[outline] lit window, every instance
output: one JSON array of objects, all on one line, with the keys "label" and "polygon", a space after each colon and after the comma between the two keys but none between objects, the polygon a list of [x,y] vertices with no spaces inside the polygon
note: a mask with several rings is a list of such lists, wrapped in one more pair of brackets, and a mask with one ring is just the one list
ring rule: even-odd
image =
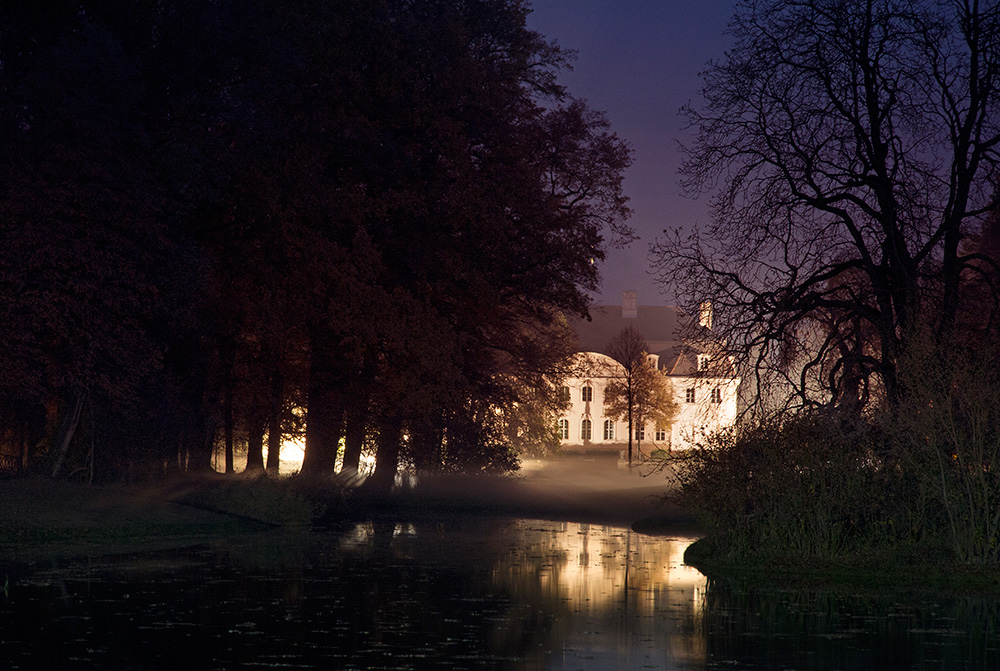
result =
[{"label": "lit window", "polygon": [[664,442],[666,439],[666,433],[665,429],[658,427],[655,432],[655,442]]},{"label": "lit window", "polygon": [[721,389],[717,388],[713,388],[711,391],[711,402],[717,404],[722,402],[722,398]]},{"label": "lit window", "polygon": [[581,440],[586,441],[591,440],[592,436],[592,424],[591,420],[584,418],[581,423]]},{"label": "lit window", "polygon": [[560,439],[565,440],[569,438],[569,423],[567,419],[559,419],[559,429]]},{"label": "lit window", "polygon": [[582,387],[582,402],[591,402],[593,399],[593,388],[589,386]]},{"label": "lit window", "polygon": [[644,424],[636,425],[635,434],[635,439],[640,441],[645,439]]},{"label": "lit window", "polygon": [[688,403],[695,403],[695,388],[692,387],[685,390],[685,401]]},{"label": "lit window", "polygon": [[697,367],[698,371],[708,371],[709,356],[701,354],[697,358]]},{"label": "lit window", "polygon": [[604,420],[604,440],[615,440],[615,423],[611,420]]}]

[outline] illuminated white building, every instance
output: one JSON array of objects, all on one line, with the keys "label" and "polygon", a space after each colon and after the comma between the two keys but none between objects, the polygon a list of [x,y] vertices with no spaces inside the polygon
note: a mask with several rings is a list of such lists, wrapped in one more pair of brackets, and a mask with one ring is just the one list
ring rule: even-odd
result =
[{"label": "illuminated white building", "polygon": [[617,365],[607,354],[607,346],[613,337],[630,325],[635,327],[645,338],[649,355],[659,370],[666,374],[671,385],[677,410],[668,426],[637,426],[635,440],[642,455],[647,456],[657,450],[686,449],[701,437],[732,425],[736,421],[739,379],[735,374],[731,358],[722,351],[721,344],[711,333],[712,313],[708,306],[703,310],[696,330],[682,341],[680,333],[687,320],[679,308],[668,306],[638,306],[636,291],[624,292],[622,306],[598,306],[591,309],[591,320],[577,320],[571,323],[578,340],[579,377],[569,378],[563,392],[569,394],[570,408],[559,420],[562,447],[568,449],[605,450],[624,451],[628,442],[627,421],[607,417],[604,412],[604,393]]}]

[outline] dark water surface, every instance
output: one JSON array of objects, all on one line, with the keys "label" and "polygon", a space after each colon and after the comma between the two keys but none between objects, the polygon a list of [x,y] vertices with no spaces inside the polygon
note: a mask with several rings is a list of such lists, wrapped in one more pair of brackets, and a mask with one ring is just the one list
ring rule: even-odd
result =
[{"label": "dark water surface", "polygon": [[418,669],[998,669],[998,603],[995,598],[867,594],[711,583],[681,560],[690,539],[650,537],[621,528],[539,520],[458,518],[410,524],[366,523],[339,533],[260,536],[184,550],[4,567],[7,591],[0,590],[0,668],[212,669],[255,668]]}]

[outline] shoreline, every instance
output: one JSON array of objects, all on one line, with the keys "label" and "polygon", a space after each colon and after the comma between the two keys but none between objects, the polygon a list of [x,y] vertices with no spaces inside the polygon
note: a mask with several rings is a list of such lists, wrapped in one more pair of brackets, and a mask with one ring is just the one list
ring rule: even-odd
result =
[{"label": "shoreline", "polygon": [[0,480],[0,562],[30,562],[58,556],[117,554],[191,545],[226,537],[260,533],[272,528],[305,532],[368,519],[418,520],[452,516],[515,517],[579,522],[629,528],[650,535],[701,535],[693,518],[678,507],[661,502],[668,487],[664,478],[646,478],[609,469],[606,462],[569,457],[533,464],[522,473],[511,476],[475,476],[439,475],[422,477],[414,487],[397,489],[387,496],[373,496],[356,489],[344,488],[335,479],[309,482],[286,476],[275,478],[242,474],[183,476],[144,486],[104,485],[90,486],[30,475]]}]

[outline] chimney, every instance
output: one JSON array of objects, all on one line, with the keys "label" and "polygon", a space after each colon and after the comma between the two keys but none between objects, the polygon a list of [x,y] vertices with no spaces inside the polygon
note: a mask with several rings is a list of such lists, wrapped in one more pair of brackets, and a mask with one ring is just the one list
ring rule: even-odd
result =
[{"label": "chimney", "polygon": [[699,306],[699,325],[711,331],[713,324],[713,309],[711,301],[703,301]]},{"label": "chimney", "polygon": [[637,291],[633,290],[634,291],[624,291],[622,295],[622,319],[637,319]]}]

